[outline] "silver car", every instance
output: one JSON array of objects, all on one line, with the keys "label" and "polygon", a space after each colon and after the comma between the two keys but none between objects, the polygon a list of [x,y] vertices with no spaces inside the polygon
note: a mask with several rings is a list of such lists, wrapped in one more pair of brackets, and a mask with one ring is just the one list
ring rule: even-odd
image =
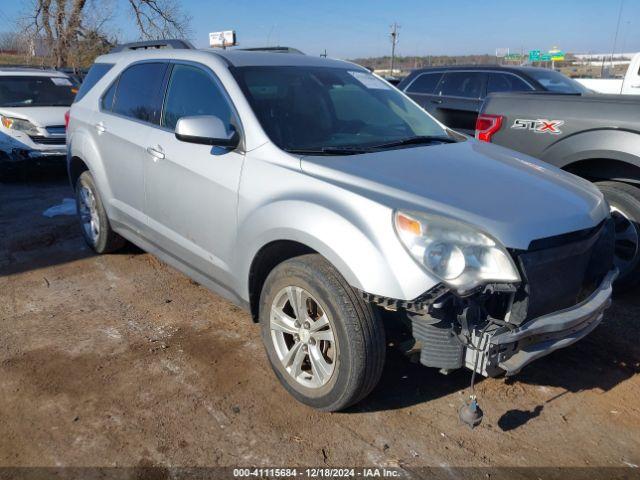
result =
[{"label": "silver car", "polygon": [[364,398],[377,384],[385,362],[385,320],[404,330],[414,339],[405,349],[419,353],[422,364],[446,371],[468,367],[484,375],[513,374],[538,357],[577,341],[596,327],[610,301],[613,266],[613,232],[608,207],[599,191],[587,182],[534,159],[497,146],[478,142],[446,128],[394,87],[357,64],[296,54],[183,48],[142,49],[139,45],[97,58],[71,109],[68,130],[68,171],[75,190],[84,239],[98,253],[113,252],[129,240],[215,292],[246,308],[262,328],[262,337],[275,374],[287,390],[301,402],[325,411],[340,410]]}]

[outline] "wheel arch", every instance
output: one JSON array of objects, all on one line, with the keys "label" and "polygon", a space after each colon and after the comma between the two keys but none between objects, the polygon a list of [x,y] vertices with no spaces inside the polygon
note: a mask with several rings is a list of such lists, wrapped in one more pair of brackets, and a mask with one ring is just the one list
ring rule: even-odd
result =
[{"label": "wheel arch", "polygon": [[541,156],[542,160],[591,181],[604,180],[621,181],[627,183],[640,183],[640,134],[631,131],[606,128],[601,129],[585,131],[563,138],[546,149]]},{"label": "wheel arch", "polygon": [[611,158],[587,158],[572,162],[562,167],[563,170],[581,177],[593,182],[608,180],[640,185],[640,164],[636,165],[627,161]]},{"label": "wheel arch", "polygon": [[290,200],[270,204],[256,210],[240,223],[236,248],[235,271],[239,273],[236,278],[238,295],[250,303],[252,316],[256,317],[261,288],[268,274],[276,265],[289,258],[308,253],[317,253],[335,268],[351,287],[376,295],[403,300],[414,299],[436,284],[437,280],[429,277],[406,252],[391,227],[390,214],[386,209],[373,207],[362,211],[359,215],[366,215],[368,223],[349,215],[337,207],[332,209],[311,202]]},{"label": "wheel arch", "polygon": [[83,172],[90,170],[88,165],[83,159],[76,155],[77,156],[72,156],[68,164],[68,174],[72,189],[75,189],[75,186],[78,179]]},{"label": "wheel arch", "polygon": [[254,322],[259,321],[259,304],[261,292],[267,277],[271,271],[284,261],[303,255],[313,253],[318,253],[310,247],[300,242],[289,240],[275,240],[263,246],[256,254],[250,266],[248,282],[250,312]]}]

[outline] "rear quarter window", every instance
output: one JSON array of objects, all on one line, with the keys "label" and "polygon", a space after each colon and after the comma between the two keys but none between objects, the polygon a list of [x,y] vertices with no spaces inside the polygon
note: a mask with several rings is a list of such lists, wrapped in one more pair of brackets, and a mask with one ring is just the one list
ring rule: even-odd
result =
[{"label": "rear quarter window", "polygon": [[116,80],[108,89],[103,96],[101,100],[102,109],[107,111],[111,111],[113,107],[113,103],[118,83]]},{"label": "rear quarter window", "polygon": [[113,66],[113,64],[101,63],[96,63],[91,66],[88,72],[77,93],[74,102],[81,100],[95,85]]},{"label": "rear quarter window", "polygon": [[428,94],[432,94],[434,91],[442,76],[442,73],[424,73],[417,76],[409,85],[406,90],[407,93]]}]

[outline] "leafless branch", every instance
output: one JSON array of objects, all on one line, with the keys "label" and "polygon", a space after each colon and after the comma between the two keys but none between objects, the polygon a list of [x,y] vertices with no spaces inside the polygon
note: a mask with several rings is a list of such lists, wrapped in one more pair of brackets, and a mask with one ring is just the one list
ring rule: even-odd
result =
[{"label": "leafless branch", "polygon": [[176,37],[187,37],[189,28],[190,18],[182,10],[175,0],[128,0],[130,6],[134,14],[135,21],[142,38],[146,39]]},{"label": "leafless branch", "polygon": [[43,45],[52,64],[58,67],[90,63],[93,56],[100,54],[116,41],[115,29],[107,27],[112,16],[108,5],[125,4],[132,9],[134,21],[143,39],[187,36],[190,19],[182,10],[177,0],[32,0],[23,18],[23,30],[28,33],[30,49],[34,51],[38,50],[38,45]]}]

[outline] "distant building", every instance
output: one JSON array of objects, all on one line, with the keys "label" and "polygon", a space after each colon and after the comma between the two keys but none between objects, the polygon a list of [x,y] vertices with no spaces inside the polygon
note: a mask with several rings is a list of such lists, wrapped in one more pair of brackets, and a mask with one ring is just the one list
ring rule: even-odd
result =
[{"label": "distant building", "polygon": [[613,58],[613,59],[618,61],[631,60],[635,53],[618,53],[611,55],[611,53],[587,53],[583,54],[574,54],[574,57],[579,60],[600,61],[609,61]]}]

